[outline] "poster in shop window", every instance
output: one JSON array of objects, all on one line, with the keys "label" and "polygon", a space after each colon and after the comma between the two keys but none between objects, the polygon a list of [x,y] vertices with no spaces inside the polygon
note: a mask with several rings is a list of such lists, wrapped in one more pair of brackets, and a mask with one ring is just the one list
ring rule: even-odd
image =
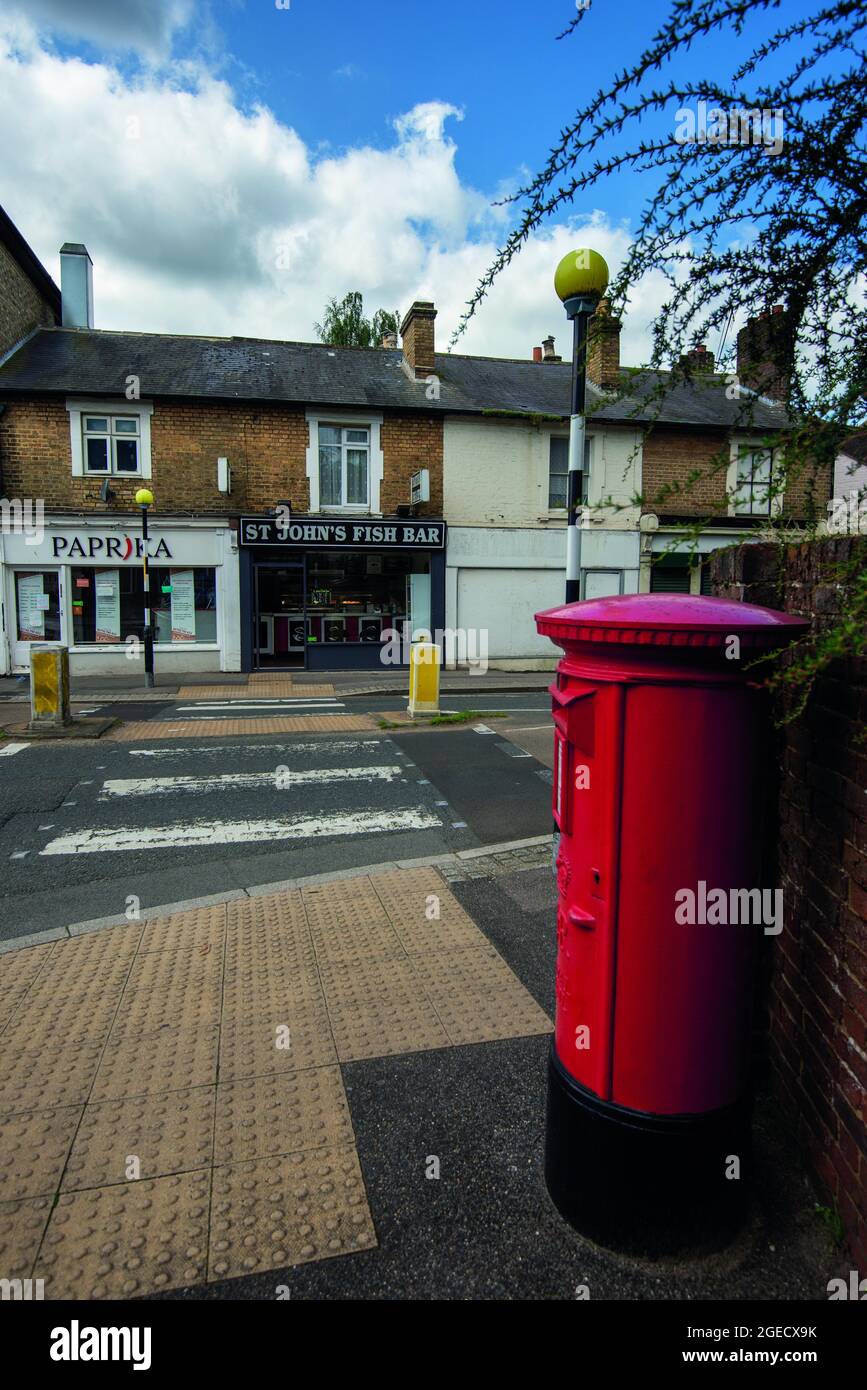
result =
[{"label": "poster in shop window", "polygon": [[43,596],[43,580],[41,574],[19,574],[17,578],[19,641],[44,641],[44,612],[39,601]]},{"label": "poster in shop window", "polygon": [[120,624],[120,576],[118,570],[104,570],[97,573],[95,589],[95,639],[97,643],[119,643],[121,639]]},{"label": "poster in shop window", "polygon": [[195,599],[194,570],[172,571],[171,586],[171,642],[195,641]]}]

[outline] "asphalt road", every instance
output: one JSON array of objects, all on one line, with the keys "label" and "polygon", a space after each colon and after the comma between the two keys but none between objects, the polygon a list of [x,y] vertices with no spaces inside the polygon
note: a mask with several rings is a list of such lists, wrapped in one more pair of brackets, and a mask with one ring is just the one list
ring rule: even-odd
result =
[{"label": "asphalt road", "polygon": [[471,727],[437,731],[354,735],[214,737],[128,744],[114,742],[33,744],[0,758],[0,940],[124,912],[132,896],[144,908],[296,877],[394,860],[429,856],[547,833],[550,829],[550,773],[500,732],[482,733]]}]

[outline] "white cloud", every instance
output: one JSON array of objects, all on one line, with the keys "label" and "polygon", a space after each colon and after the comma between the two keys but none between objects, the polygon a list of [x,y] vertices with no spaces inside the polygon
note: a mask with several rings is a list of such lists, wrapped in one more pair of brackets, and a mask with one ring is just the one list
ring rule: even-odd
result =
[{"label": "white cloud", "polygon": [[166,54],[175,33],[187,25],[192,15],[193,0],[25,0],[7,0],[7,9],[27,17],[40,30],[90,42],[102,48],[132,50],[151,56]]},{"label": "white cloud", "polygon": [[[64,240],[85,242],[93,258],[96,326],[117,329],[311,339],[327,298],[360,288],[368,313],[379,307],[406,309],[414,297],[432,298],[438,307],[437,342],[444,350],[467,299],[505,232],[504,212],[490,207],[491,194],[464,185],[455,168],[456,147],[446,130],[464,114],[446,102],[425,101],[395,119],[393,139],[385,148],[358,147],[321,157],[262,105],[242,110],[230,86],[199,64],[127,79],[109,64],[66,59],[44,49],[30,30],[18,23],[13,40],[0,32],[0,135],[4,150],[0,201],[52,273],[59,276],[57,250]],[[596,213],[587,226],[553,225],[533,239],[497,283],[457,350],[525,358],[549,332],[568,356],[568,325],[551,283],[555,264],[570,246],[588,240],[606,256],[613,273],[627,246],[627,233]],[[649,284],[638,297],[624,326],[624,361],[633,363],[647,356],[646,326],[662,299],[661,285]]]}]

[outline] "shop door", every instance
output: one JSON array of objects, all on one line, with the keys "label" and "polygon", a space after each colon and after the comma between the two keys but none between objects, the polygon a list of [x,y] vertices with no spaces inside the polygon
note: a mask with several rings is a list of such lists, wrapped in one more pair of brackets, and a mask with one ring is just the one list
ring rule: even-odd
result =
[{"label": "shop door", "polygon": [[305,571],[303,563],[289,565],[261,561],[254,568],[253,669],[297,669],[305,667],[307,630],[305,594]]},{"label": "shop door", "polygon": [[13,670],[28,670],[31,646],[40,643],[59,643],[62,639],[62,587],[60,570],[29,570],[18,569],[9,571],[11,592],[7,592],[8,611],[14,615],[11,626]]}]

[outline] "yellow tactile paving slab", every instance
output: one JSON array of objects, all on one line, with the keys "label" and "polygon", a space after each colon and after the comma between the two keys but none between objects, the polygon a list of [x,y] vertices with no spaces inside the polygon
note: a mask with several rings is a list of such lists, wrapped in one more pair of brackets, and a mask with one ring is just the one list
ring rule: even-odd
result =
[{"label": "yellow tactile paving slab", "polygon": [[131,1178],[150,1179],[209,1166],[212,1162],[215,1097],[213,1085],[192,1089],[89,1104],[84,1113],[70,1153],[61,1186],[64,1191],[103,1187],[126,1182]]},{"label": "yellow tactile paving slab", "polygon": [[52,1198],[48,1197],[0,1202],[0,1266],[7,1278],[29,1278],[52,1208]]},{"label": "yellow tactile paving slab", "polygon": [[348,1146],[341,1149],[316,1150],[242,1164],[223,1166],[214,1170],[209,1257],[209,1277],[221,1279],[349,1253],[375,1245],[375,1235],[355,1148]]},{"label": "yellow tactile paving slab", "polygon": [[356,877],[182,912],[0,956],[0,995],[14,1011],[3,1029],[0,1070],[0,1250],[10,1277],[45,1278],[45,1297],[125,1297],[343,1254],[375,1245],[341,1069],[342,1062],[550,1031],[550,1021],[432,868]]},{"label": "yellow tactile paving slab", "polygon": [[0,1124],[0,1189],[5,1199],[23,1198],[50,1194],[57,1191],[60,1179],[73,1138],[82,1114],[82,1107],[78,1105],[4,1115]]},{"label": "yellow tactile paving slab", "polygon": [[33,1275],[45,1279],[45,1298],[126,1298],[203,1281],[206,1274],[210,1169],[61,1195],[48,1225]]},{"label": "yellow tactile paving slab", "polygon": [[316,714],[232,719],[159,721],[131,722],[120,724],[106,734],[105,738],[116,741],[135,742],[195,737],[218,737],[262,734],[303,733],[301,734],[364,732],[378,729],[378,724],[371,716],[342,714],[326,715]]},{"label": "yellow tactile paving slab", "polygon": [[214,1160],[216,1164],[237,1162],[319,1148],[351,1145],[354,1139],[350,1115],[339,1065],[281,1074],[272,1074],[221,1084],[217,1087],[216,1116],[214,1135]]},{"label": "yellow tactile paving slab", "polygon": [[220,1034],[219,1024],[214,1022],[200,1027],[163,1027],[143,1038],[136,1034],[107,1044],[101,1054],[90,1095],[91,1102],[183,1090],[216,1084]]}]

